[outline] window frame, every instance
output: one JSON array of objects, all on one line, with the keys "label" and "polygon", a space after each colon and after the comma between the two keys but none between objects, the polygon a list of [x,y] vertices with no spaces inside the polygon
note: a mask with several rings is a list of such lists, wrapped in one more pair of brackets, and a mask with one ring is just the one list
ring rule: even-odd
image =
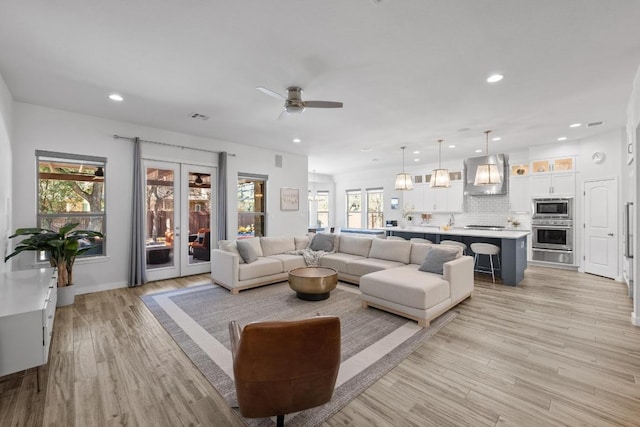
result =
[{"label": "window frame", "polygon": [[[95,258],[99,259],[107,257],[108,242],[107,231],[107,158],[103,157],[69,153],[64,153],[41,150],[35,150],[36,213],[36,226],[43,229],[43,220],[61,218],[85,218],[100,217],[102,226],[100,232],[104,235],[101,239],[102,247],[102,251],[100,254],[90,253],[78,255],[77,260]],[[41,190],[40,179],[40,164],[47,161],[52,162],[62,162],[71,164],[86,165],[102,167],[103,171],[102,210],[98,212],[71,211],[56,213],[42,213],[40,210]],[[43,262],[48,260],[46,254],[39,252],[36,256],[36,262]],[[72,222],[72,220],[68,220],[64,223]]]},{"label": "window frame", "polygon": [[[241,211],[238,206],[236,206],[238,223],[236,229],[237,238],[248,237],[259,237],[267,235],[267,202],[266,204],[267,196],[267,191],[268,175],[245,173],[238,172],[236,186],[236,203],[240,202],[237,196],[240,184],[239,180],[262,181],[262,199],[263,199],[261,211]],[[239,236],[239,229],[241,221],[241,218],[248,217],[257,217],[255,216],[261,217],[263,227],[262,234],[256,234],[255,227],[252,236]]]},{"label": "window frame", "polygon": [[[320,214],[326,214],[327,223],[321,226],[325,227],[329,227],[330,219],[330,191],[326,190],[317,190],[316,193],[316,221],[320,221]],[[320,210],[320,203],[322,197],[326,197],[326,210]]]},{"label": "window frame", "polygon": [[[347,228],[362,228],[362,189],[351,189],[345,191],[346,207],[345,211],[346,217],[346,222]],[[358,195],[360,198],[360,203],[359,210],[355,211],[350,211],[349,195]],[[360,226],[358,227],[352,227],[349,221],[350,217],[350,214],[355,214],[358,213]]]},{"label": "window frame", "polygon": [[[366,198],[365,197],[366,205],[366,214],[365,229],[380,229],[384,228],[384,190],[381,186],[376,188],[368,188],[365,190]],[[370,204],[370,196],[380,194],[379,206],[379,210],[371,211]],[[374,222],[372,216],[378,214],[380,217],[380,224],[379,228],[374,226]],[[371,223],[369,222],[371,217]]]}]

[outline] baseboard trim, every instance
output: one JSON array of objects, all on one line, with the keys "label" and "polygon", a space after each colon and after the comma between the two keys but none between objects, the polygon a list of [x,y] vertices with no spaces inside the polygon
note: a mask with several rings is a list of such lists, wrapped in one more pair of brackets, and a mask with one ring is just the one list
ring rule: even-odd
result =
[{"label": "baseboard trim", "polygon": [[124,288],[128,286],[127,282],[116,282],[112,283],[106,283],[83,286],[77,286],[76,295],[87,294],[97,292],[122,288]]},{"label": "baseboard trim", "polygon": [[632,312],[631,315],[631,323],[636,326],[640,326],[640,316],[638,316],[638,313]]}]

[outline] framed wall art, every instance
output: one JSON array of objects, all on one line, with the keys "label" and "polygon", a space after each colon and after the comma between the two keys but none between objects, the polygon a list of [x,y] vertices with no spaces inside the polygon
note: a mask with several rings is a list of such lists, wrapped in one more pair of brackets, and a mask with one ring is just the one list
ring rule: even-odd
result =
[{"label": "framed wall art", "polygon": [[281,188],[280,193],[280,207],[282,211],[295,211],[299,210],[299,188]]}]

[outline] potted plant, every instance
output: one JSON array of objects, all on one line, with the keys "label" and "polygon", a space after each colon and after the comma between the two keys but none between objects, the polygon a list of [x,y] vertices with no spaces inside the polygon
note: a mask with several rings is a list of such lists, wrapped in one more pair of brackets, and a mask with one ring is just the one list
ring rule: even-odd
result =
[{"label": "potted plant", "polygon": [[103,237],[102,233],[89,230],[73,230],[80,224],[76,223],[67,223],[57,231],[41,228],[19,228],[10,238],[21,236],[29,236],[20,242],[12,253],[5,257],[5,262],[11,258],[25,251],[45,251],[48,255],[51,266],[56,268],[58,275],[57,279],[58,293],[58,306],[68,305],[74,302],[75,292],[73,285],[73,267],[76,257],[95,247],[94,242],[95,237]]}]

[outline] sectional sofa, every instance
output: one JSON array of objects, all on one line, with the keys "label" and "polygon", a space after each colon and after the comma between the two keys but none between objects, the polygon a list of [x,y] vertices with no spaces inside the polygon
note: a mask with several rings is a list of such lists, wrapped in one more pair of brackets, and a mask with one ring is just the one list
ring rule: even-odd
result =
[{"label": "sectional sofa", "polygon": [[[473,259],[468,256],[462,256],[460,248],[405,241],[344,235],[333,235],[333,250],[319,259],[320,266],[336,268],[340,280],[360,285],[363,305],[379,308],[417,321],[422,326],[427,326],[431,320],[473,294]],[[219,249],[212,250],[212,278],[215,283],[229,289],[233,295],[242,290],[288,280],[288,270],[306,265],[304,258],[294,252],[308,248],[311,236],[280,236],[242,239],[241,247],[251,246],[251,252],[256,255],[253,262],[245,263],[238,249],[238,241],[219,241]]]}]

